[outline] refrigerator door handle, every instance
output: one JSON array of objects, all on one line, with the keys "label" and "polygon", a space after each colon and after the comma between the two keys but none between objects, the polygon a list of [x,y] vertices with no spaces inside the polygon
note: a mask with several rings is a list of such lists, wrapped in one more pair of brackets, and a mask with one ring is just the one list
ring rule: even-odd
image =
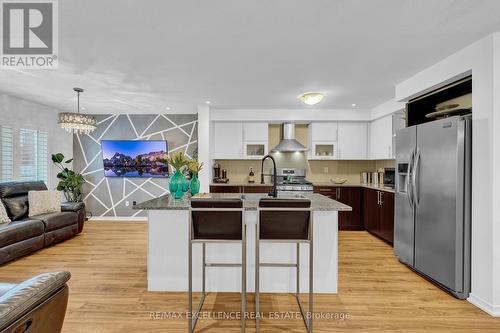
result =
[{"label": "refrigerator door handle", "polygon": [[412,169],[412,174],[413,172],[412,179],[412,194],[414,205],[418,205],[419,201],[419,190],[417,186],[417,182],[418,172],[420,161],[420,149],[417,148],[416,155],[413,168]]},{"label": "refrigerator door handle", "polygon": [[413,208],[413,202],[411,185],[410,178],[412,174],[412,167],[414,160],[415,151],[412,151],[408,165],[406,176],[405,185],[406,187],[407,197],[410,207]]}]

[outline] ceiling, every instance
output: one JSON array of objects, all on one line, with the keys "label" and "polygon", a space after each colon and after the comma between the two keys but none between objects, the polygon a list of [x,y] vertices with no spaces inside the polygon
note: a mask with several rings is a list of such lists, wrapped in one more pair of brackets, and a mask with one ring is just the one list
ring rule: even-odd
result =
[{"label": "ceiling", "polygon": [[59,0],[59,70],[0,70],[0,91],[64,110],[76,109],[73,87],[78,86],[87,89],[82,96],[82,104],[88,113],[151,113],[166,112],[165,108],[170,106],[172,112],[194,112],[197,106],[210,99],[214,108],[305,108],[295,97],[306,91],[325,91],[326,99],[315,108],[345,108],[356,102],[358,108],[371,108],[393,97],[395,84],[494,31],[500,31],[500,1],[496,0],[287,0],[252,1],[234,0],[181,0],[177,1],[101,0]]}]

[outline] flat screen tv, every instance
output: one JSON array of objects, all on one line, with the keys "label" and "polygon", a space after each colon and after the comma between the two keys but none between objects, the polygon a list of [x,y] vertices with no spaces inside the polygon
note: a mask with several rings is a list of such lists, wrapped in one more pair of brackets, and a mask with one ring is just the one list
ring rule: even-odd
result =
[{"label": "flat screen tv", "polygon": [[168,148],[167,141],[113,140],[101,140],[104,172],[106,177],[133,177],[156,178],[164,178],[169,176],[168,166],[167,162]]}]

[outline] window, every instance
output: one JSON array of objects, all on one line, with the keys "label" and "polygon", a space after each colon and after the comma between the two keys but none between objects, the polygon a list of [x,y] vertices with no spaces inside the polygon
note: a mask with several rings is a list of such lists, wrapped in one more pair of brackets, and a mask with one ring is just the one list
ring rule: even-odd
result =
[{"label": "window", "polygon": [[20,129],[19,134],[19,152],[20,156],[19,175],[19,179],[24,181],[41,180],[47,183],[48,179],[48,160],[47,133],[35,130],[27,129]]},{"label": "window", "polygon": [[3,126],[0,125],[0,182],[12,181],[13,177],[13,135],[11,127]]}]

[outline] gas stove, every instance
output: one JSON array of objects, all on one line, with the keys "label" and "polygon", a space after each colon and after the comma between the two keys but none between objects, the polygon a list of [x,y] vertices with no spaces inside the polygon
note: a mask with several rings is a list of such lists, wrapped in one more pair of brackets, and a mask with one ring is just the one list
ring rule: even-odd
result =
[{"label": "gas stove", "polygon": [[305,177],[306,169],[284,168],[277,168],[277,190],[280,192],[313,192],[313,187],[312,183],[306,180]]}]

